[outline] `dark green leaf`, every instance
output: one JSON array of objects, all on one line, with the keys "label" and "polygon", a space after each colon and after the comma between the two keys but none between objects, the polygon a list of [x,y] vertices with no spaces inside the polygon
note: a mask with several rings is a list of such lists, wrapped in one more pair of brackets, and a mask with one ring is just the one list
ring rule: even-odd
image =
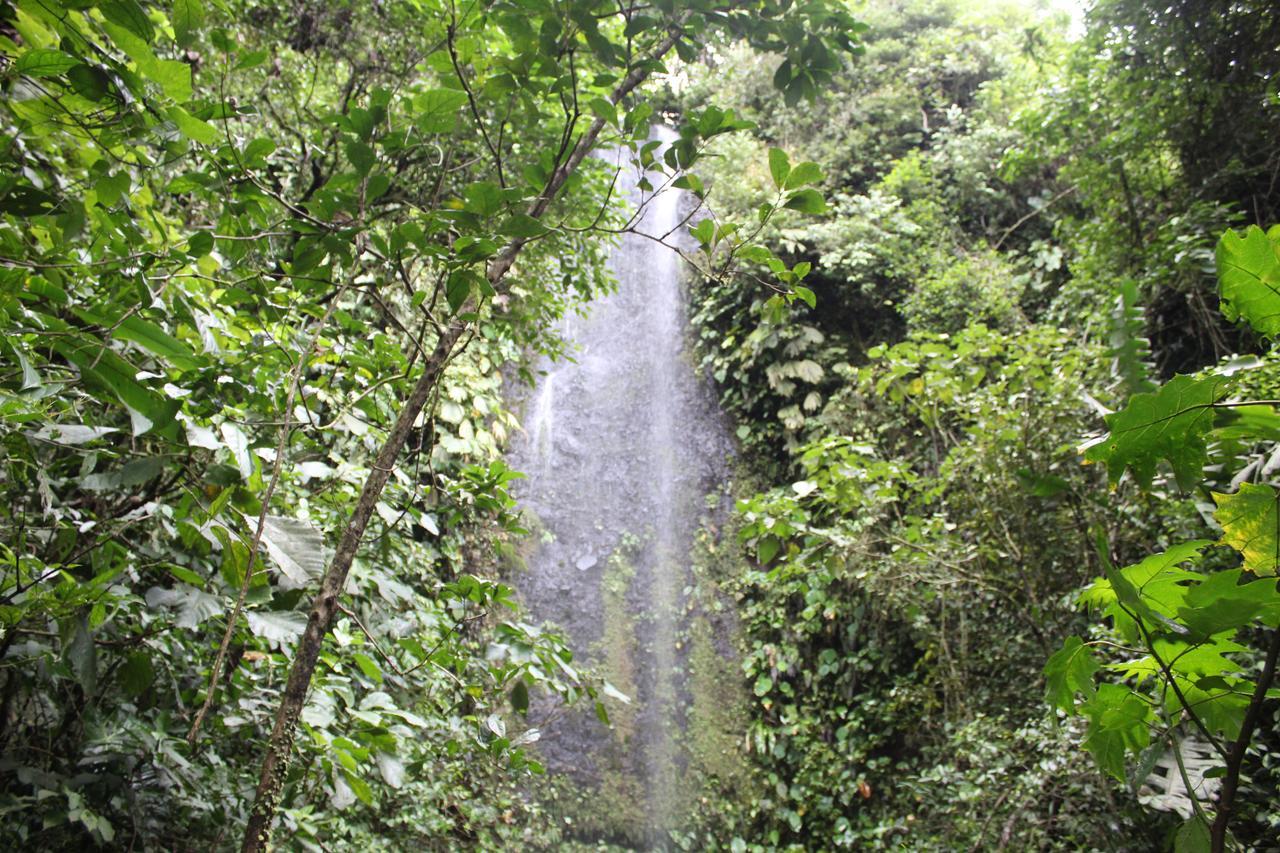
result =
[{"label": "dark green leaf", "polygon": [[154,40],[155,33],[154,28],[147,14],[135,0],[107,0],[99,3],[98,7],[105,19],[127,30],[148,44]]}]

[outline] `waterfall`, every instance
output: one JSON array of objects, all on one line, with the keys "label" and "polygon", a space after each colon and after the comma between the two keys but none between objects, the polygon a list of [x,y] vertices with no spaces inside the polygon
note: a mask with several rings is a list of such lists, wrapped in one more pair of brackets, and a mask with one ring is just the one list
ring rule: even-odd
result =
[{"label": "waterfall", "polygon": [[[566,774],[604,800],[601,834],[635,843],[662,844],[665,830],[672,829],[686,761],[680,745],[689,707],[681,642],[694,537],[707,512],[707,494],[722,488],[732,447],[708,381],[697,376],[685,348],[687,322],[679,254],[653,238],[677,234],[688,197],[676,190],[641,195],[624,165],[623,180],[633,204],[643,203],[643,219],[622,238],[610,261],[619,289],[591,304],[588,315],[561,329],[576,348],[574,359],[542,364],[542,377],[525,404],[525,432],[513,450],[513,465],[529,476],[518,488],[519,501],[536,528],[537,543],[518,585],[535,621],[552,621],[566,630],[577,657],[600,665],[613,685],[633,699],[629,705],[611,702],[612,731],[599,722],[589,708],[571,714],[535,705],[534,711],[553,718],[538,746],[550,771]],[[654,137],[668,143],[674,135],[660,127]]]}]

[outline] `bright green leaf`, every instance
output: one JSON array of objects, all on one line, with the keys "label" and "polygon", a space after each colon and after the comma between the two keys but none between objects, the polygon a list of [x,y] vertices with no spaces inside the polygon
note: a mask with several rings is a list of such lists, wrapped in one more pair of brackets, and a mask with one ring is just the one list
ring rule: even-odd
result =
[{"label": "bright green leaf", "polygon": [[1244,318],[1257,333],[1270,338],[1280,337],[1280,226],[1274,226],[1268,234],[1255,225],[1248,228],[1243,237],[1233,230],[1228,230],[1219,241],[1216,252],[1217,265],[1220,279],[1221,307],[1223,313],[1231,322]]},{"label": "bright green leaf", "polygon": [[823,174],[819,166],[812,162],[802,162],[792,169],[787,177],[783,188],[790,190],[817,183],[823,180]]},{"label": "bright green leaf", "polygon": [[1076,692],[1081,693],[1088,697],[1094,696],[1095,690],[1093,677],[1100,667],[1089,648],[1079,637],[1071,636],[1065,641],[1063,647],[1050,658],[1044,669],[1046,684],[1046,699],[1054,706],[1068,712],[1074,709]]},{"label": "bright green leaf", "polygon": [[196,142],[206,145],[215,145],[218,140],[218,131],[214,126],[202,120],[192,116],[179,106],[174,106],[168,111],[168,115],[183,135]]},{"label": "bright green leaf", "polygon": [[802,213],[815,215],[827,213],[827,205],[821,194],[816,190],[807,188],[794,191],[789,194],[784,205],[787,209],[795,210]]},{"label": "bright green leaf", "polygon": [[789,158],[784,150],[777,148],[770,148],[768,152],[768,161],[771,175],[775,185],[779,189],[783,188],[790,172]]},{"label": "bright green leaf", "polygon": [[1134,395],[1124,409],[1105,417],[1110,433],[1086,451],[1086,461],[1105,463],[1112,484],[1117,483],[1127,467],[1131,470],[1136,481],[1144,488],[1150,487],[1159,460],[1164,459],[1171,464],[1180,487],[1186,491],[1200,481],[1207,456],[1205,438],[1213,423],[1213,405],[1226,396],[1230,381],[1228,377],[1210,376],[1199,379],[1179,374],[1155,392]]}]

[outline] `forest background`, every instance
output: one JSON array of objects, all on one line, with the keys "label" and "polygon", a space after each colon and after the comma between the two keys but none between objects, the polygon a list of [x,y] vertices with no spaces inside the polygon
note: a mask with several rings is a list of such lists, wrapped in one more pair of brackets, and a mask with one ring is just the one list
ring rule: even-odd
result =
[{"label": "forest background", "polygon": [[[275,841],[292,849],[534,847],[639,843],[616,826],[565,822],[583,794],[542,779],[528,694],[548,690],[608,713],[622,703],[603,674],[573,659],[554,627],[522,622],[517,595],[524,530],[501,453],[519,425],[504,384],[528,379],[538,356],[571,357],[554,321],[611,287],[604,259],[622,219],[594,145],[625,145],[654,175],[707,201],[690,295],[696,352],[740,440],[737,511],[697,578],[734,617],[742,671],[728,733],[743,762],[705,776],[672,847],[733,850],[892,846],[908,849],[1271,849],[1280,827],[1276,689],[1276,451],[1278,234],[1262,232],[1280,217],[1280,10],[1266,2],[1099,0],[1079,31],[1056,9],[929,0],[835,3],[313,3],[4,0],[0,270],[3,575],[0,579],[0,835],[8,846],[198,849]],[[1214,757],[1222,804],[1157,811],[1138,796],[1160,759],[1191,743]],[[647,127],[661,119],[680,128],[673,155],[655,158]]]}]

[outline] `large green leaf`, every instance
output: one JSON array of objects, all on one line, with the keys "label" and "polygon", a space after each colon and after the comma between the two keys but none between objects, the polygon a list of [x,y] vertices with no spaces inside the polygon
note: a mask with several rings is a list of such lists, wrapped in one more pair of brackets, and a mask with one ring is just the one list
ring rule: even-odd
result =
[{"label": "large green leaf", "polygon": [[451,89],[431,89],[418,94],[413,98],[413,105],[416,112],[414,119],[418,127],[426,133],[445,133],[453,130],[459,110],[467,103],[467,95],[463,91]]},{"label": "large green leaf", "polygon": [[139,370],[114,352],[98,343],[75,337],[60,337],[53,340],[53,347],[78,368],[87,388],[100,397],[105,392],[125,406],[130,415],[134,434],[139,435],[150,432],[170,432],[175,422],[175,416],[180,404],[149,391],[135,380]]},{"label": "large green leaf", "polygon": [[180,370],[192,369],[197,366],[196,356],[187,346],[170,335],[157,325],[133,313],[121,319],[112,319],[102,314],[85,310],[76,310],[77,316],[89,323],[112,329],[111,336],[118,340],[128,341],[157,356]]},{"label": "large green leaf", "polygon": [[1124,686],[1103,682],[1092,698],[1081,707],[1089,721],[1084,746],[1092,753],[1100,768],[1121,782],[1125,780],[1124,760],[1126,751],[1138,752],[1150,743],[1149,723],[1153,711],[1148,703]]},{"label": "large green leaf", "polygon": [[1172,466],[1178,485],[1186,491],[1200,481],[1207,456],[1205,437],[1213,425],[1213,406],[1226,396],[1230,382],[1229,377],[1215,375],[1202,378],[1179,375],[1154,392],[1134,395],[1124,409],[1105,417],[1110,433],[1086,451],[1086,460],[1106,464],[1111,484],[1117,483],[1126,469],[1130,469],[1136,481],[1145,488],[1150,486],[1159,460],[1164,459]]},{"label": "large green leaf", "polygon": [[1243,237],[1233,230],[1227,231],[1219,241],[1216,252],[1217,265],[1220,279],[1221,309],[1229,320],[1245,319],[1258,334],[1273,338],[1280,334],[1280,224],[1265,233],[1256,226],[1250,226]]},{"label": "large green leaf", "polygon": [[1264,579],[1241,583],[1245,572],[1240,569],[1213,573],[1188,590],[1177,613],[1178,618],[1199,636],[1208,637],[1222,632],[1238,630],[1256,619],[1274,627],[1280,619],[1280,593],[1274,580]]},{"label": "large green leaf", "polygon": [[78,59],[59,50],[53,49],[38,48],[27,51],[14,64],[15,73],[22,74],[33,77],[44,77],[53,76],[64,73],[79,63]]},{"label": "large green leaf", "polygon": [[282,647],[296,642],[307,625],[307,617],[301,613],[289,611],[284,612],[270,611],[246,611],[245,616],[252,633],[266,640],[277,647]]},{"label": "large green leaf", "polygon": [[1213,497],[1218,507],[1214,515],[1224,532],[1221,542],[1234,548],[1243,555],[1245,568],[1259,575],[1275,575],[1280,561],[1280,542],[1277,537],[1277,526],[1280,522],[1277,503],[1280,498],[1275,489],[1266,485],[1244,483],[1234,495],[1214,493]]},{"label": "large green leaf", "polygon": [[1076,692],[1083,693],[1087,698],[1095,694],[1093,675],[1100,668],[1089,647],[1078,637],[1072,636],[1065,641],[1063,647],[1049,659],[1044,670],[1047,700],[1056,707],[1068,712],[1074,709]]},{"label": "large green leaf", "polygon": [[791,169],[788,155],[780,148],[770,148],[768,152],[768,160],[771,176],[776,187],[782,189],[785,185]]}]

